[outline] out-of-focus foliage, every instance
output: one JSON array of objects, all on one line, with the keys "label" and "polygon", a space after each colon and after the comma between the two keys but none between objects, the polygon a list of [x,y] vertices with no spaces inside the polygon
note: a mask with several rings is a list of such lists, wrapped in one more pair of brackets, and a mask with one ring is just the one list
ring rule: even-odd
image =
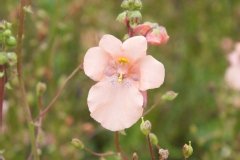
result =
[{"label": "out-of-focus foliage", "polygon": [[[191,160],[238,160],[240,156],[240,110],[225,101],[234,93],[226,91],[223,79],[227,63],[222,45],[223,39],[230,38],[234,41],[240,41],[240,0],[230,0],[212,1],[206,0],[143,0],[143,20],[156,21],[160,24],[165,26],[170,36],[168,44],[158,47],[150,47],[149,52],[164,64],[166,69],[166,79],[163,87],[148,92],[148,108],[168,90],[173,90],[180,94],[174,101],[158,105],[146,118],[151,120],[153,126],[152,130],[156,133],[161,147],[168,149],[170,153],[169,158],[173,160],[182,158],[182,145],[191,139],[194,150]],[[114,19],[121,11],[120,7],[121,1],[105,0],[32,0],[32,14],[26,13],[26,19],[24,43],[24,77],[31,109],[36,117],[38,111],[37,100],[35,90],[37,83],[41,81],[47,83],[47,90],[44,96],[44,105],[49,102],[64,79],[73,69],[83,61],[83,56],[88,48],[97,45],[99,39],[104,33],[109,33],[121,38],[126,33],[126,29]],[[86,99],[90,86],[95,83],[80,72],[68,85],[63,94],[44,119],[41,137],[41,160],[70,159],[99,159],[83,151],[77,150],[70,144],[73,137],[81,139],[86,146],[100,152],[114,150],[113,133],[102,128],[90,118],[86,103]],[[0,134],[0,150],[4,150],[4,158],[14,160],[26,160],[30,150],[30,146],[24,114],[21,105],[21,96],[17,84],[17,79],[10,82],[13,89],[7,91],[6,99],[9,108],[4,115],[4,134]],[[145,138],[139,130],[140,121],[126,132],[127,136],[121,136],[121,143],[123,150],[129,155],[136,151],[141,159],[149,159]],[[16,34],[18,0],[1,0],[0,9],[0,18],[13,22]]]}]

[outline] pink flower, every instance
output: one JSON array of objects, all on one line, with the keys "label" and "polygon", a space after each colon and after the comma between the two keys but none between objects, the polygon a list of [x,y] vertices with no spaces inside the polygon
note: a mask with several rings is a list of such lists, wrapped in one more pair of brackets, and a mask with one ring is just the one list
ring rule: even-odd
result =
[{"label": "pink flower", "polygon": [[98,47],[89,48],[84,58],[84,71],[87,76],[98,82],[90,89],[87,100],[89,109],[91,113],[91,117],[100,123],[103,127],[112,131],[118,131],[132,126],[142,116],[143,110],[144,98],[142,93],[146,92],[146,90],[160,87],[164,81],[165,71],[163,64],[158,61],[151,56],[146,54],[147,48],[147,42],[145,37],[141,36],[136,36],[128,39],[123,43],[118,39],[111,35],[104,35],[100,41]]},{"label": "pink flower", "polygon": [[240,43],[237,43],[235,49],[232,53],[229,54],[228,59],[230,63],[230,65],[227,69],[225,75],[225,79],[229,87],[231,87],[233,89],[240,91]]}]

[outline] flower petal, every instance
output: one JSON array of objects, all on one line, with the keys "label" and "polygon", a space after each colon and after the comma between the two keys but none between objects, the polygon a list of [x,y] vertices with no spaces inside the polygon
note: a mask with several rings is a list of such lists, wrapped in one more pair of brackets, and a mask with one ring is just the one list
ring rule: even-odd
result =
[{"label": "flower petal", "polygon": [[163,64],[158,61],[154,58],[152,56],[148,55],[140,60],[139,64],[140,72],[140,90],[144,91],[148,89],[158,88],[159,87],[163,84],[165,75],[165,70]]},{"label": "flower petal", "polygon": [[127,54],[126,56],[132,60],[133,62],[137,60],[146,55],[147,47],[147,41],[145,37],[141,36],[135,36],[133,37],[132,37],[123,42],[123,49],[125,54]]},{"label": "flower petal", "polygon": [[236,66],[230,66],[227,70],[225,76],[225,80],[229,87],[231,87],[233,89],[240,91],[240,65]]},{"label": "flower petal", "polygon": [[233,52],[228,55],[228,59],[230,63],[230,65],[234,66],[235,65],[239,65],[240,63],[240,52],[235,51]]},{"label": "flower petal", "polygon": [[99,47],[100,47],[109,54],[110,54],[113,58],[118,56],[121,55],[122,51],[122,42],[118,39],[115,37],[111,35],[107,34],[108,35],[104,35],[101,39],[99,43]]},{"label": "flower petal", "polygon": [[108,56],[100,47],[93,47],[88,50],[84,58],[83,67],[84,65],[84,70],[85,74],[95,81],[99,81],[103,78],[105,69],[107,65],[109,57]]},{"label": "flower petal", "polygon": [[100,82],[95,85],[90,89],[88,97],[88,106],[91,113],[91,117],[100,123],[105,128],[112,131],[117,131],[125,129],[130,127],[142,116],[143,110],[143,95],[139,92],[138,88],[131,84],[131,82],[124,82],[120,83],[116,81],[110,80],[109,79]]}]

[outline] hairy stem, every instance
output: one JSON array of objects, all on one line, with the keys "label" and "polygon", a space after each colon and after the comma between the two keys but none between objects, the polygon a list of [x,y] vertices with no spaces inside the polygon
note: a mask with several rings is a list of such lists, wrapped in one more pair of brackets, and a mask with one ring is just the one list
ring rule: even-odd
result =
[{"label": "hairy stem", "polygon": [[150,137],[151,136],[147,135],[147,138],[149,150],[151,158],[151,160],[155,160],[155,159],[152,146],[150,139]]},{"label": "hairy stem", "polygon": [[63,83],[62,85],[56,93],[52,100],[50,102],[41,113],[40,116],[43,117],[44,117],[46,113],[50,110],[53,105],[59,97],[63,91],[68,82],[72,79],[74,75],[77,75],[75,74],[79,72],[78,71],[82,69],[82,65],[79,65],[79,66],[75,68],[73,72],[69,75]]},{"label": "hairy stem", "polygon": [[22,72],[22,45],[23,41],[22,40],[24,29],[24,21],[25,17],[24,12],[24,7],[26,4],[26,0],[20,0],[20,4],[18,21],[19,19],[18,27],[17,42],[16,53],[18,58],[17,67],[18,78],[21,95],[21,100],[24,110],[25,114],[28,124],[28,129],[29,131],[32,148],[32,152],[34,159],[35,160],[39,160],[39,157],[37,151],[36,140],[35,136],[34,125],[29,105],[27,101],[27,96],[25,86],[23,79]]}]

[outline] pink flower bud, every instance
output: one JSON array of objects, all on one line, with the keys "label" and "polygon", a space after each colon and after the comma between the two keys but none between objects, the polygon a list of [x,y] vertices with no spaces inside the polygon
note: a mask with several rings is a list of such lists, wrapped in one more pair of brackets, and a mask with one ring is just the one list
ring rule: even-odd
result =
[{"label": "pink flower bud", "polygon": [[160,27],[154,28],[152,32],[148,33],[146,36],[146,38],[149,44],[156,45],[164,44],[167,43],[167,42],[169,38],[169,37],[165,28],[166,27],[161,26]]},{"label": "pink flower bud", "polygon": [[151,29],[152,31],[152,27],[150,25],[146,24],[141,24],[137,26],[133,29],[133,32],[137,35],[146,35]]}]

